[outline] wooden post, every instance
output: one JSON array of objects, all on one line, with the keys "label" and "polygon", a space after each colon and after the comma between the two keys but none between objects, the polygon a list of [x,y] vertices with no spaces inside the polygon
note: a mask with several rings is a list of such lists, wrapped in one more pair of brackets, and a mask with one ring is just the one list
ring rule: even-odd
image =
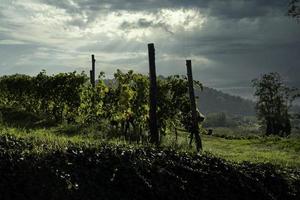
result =
[{"label": "wooden post", "polygon": [[154,44],[152,43],[148,45],[149,65],[150,77],[150,111],[149,116],[150,134],[150,142],[159,146],[159,138],[160,140],[157,124],[157,89],[156,74],[155,55],[155,51]]},{"label": "wooden post", "polygon": [[190,104],[192,115],[192,119],[193,119],[192,123],[193,123],[192,133],[195,137],[196,147],[198,152],[202,150],[202,143],[199,132],[198,120],[196,106],[194,89],[193,84],[192,65],[191,60],[186,60],[187,72],[188,80],[188,84],[190,100]]},{"label": "wooden post", "polygon": [[90,70],[90,82],[92,86],[93,84],[93,72],[94,71]]},{"label": "wooden post", "polygon": [[95,87],[95,73],[96,75],[95,70],[95,63],[96,61],[94,55],[92,55],[92,70],[90,72],[90,80],[93,87]]}]

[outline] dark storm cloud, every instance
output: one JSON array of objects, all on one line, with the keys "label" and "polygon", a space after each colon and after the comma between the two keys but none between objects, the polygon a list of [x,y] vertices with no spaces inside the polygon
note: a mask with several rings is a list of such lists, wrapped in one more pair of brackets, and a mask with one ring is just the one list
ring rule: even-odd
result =
[{"label": "dark storm cloud", "polygon": [[[189,58],[194,58],[193,63],[195,78],[201,80],[204,84],[228,91],[239,93],[248,96],[242,90],[250,92],[250,81],[263,73],[277,71],[283,75],[285,80],[296,86],[300,87],[298,75],[300,71],[300,61],[299,57],[300,47],[300,25],[286,16],[287,9],[289,0],[147,0],[72,0],[36,0],[63,10],[69,18],[63,24],[66,28],[75,27],[75,33],[85,30],[88,34],[78,41],[72,37],[68,38],[65,34],[57,35],[51,26],[45,32],[51,32],[50,37],[59,40],[54,44],[48,44],[63,49],[65,43],[67,51],[71,49],[75,51],[74,55],[82,53],[88,55],[92,52],[99,55],[106,54],[109,58],[98,61],[99,65],[110,73],[113,69],[128,66],[140,72],[147,72],[147,50],[146,46],[148,42],[155,42],[157,53],[157,73],[167,75],[171,73],[185,74],[184,59]],[[61,54],[49,52],[49,60],[32,59],[31,63],[24,64],[22,69],[17,65],[3,72],[4,67],[9,68],[6,63],[22,63],[22,57],[39,52],[37,41],[27,45],[2,45],[1,43],[11,43],[21,41],[13,34],[15,30],[22,30],[28,28],[23,23],[13,23],[7,20],[2,8],[0,12],[0,68],[2,74],[15,71],[30,72],[30,70],[35,72],[45,65],[50,71],[52,66],[55,71],[59,70],[54,65],[67,65],[68,61],[61,63],[57,57]],[[186,10],[191,9],[200,13],[201,17],[205,18],[205,23],[186,31],[183,22],[178,29],[173,27],[167,20],[162,20],[161,9],[168,9],[173,12],[182,8]],[[97,21],[101,21],[103,25],[116,25],[114,29],[93,34],[90,29],[97,28]],[[131,33],[143,32],[150,33],[141,39],[126,37]],[[139,13],[135,19],[127,18],[125,13]],[[119,18],[118,21],[106,21],[105,17],[113,13],[110,19]],[[79,44],[72,46],[66,41],[73,41]],[[64,36],[65,41],[53,37]],[[62,66],[61,70],[67,70],[67,66]],[[83,63],[86,67],[90,63]],[[105,35],[108,32],[110,36]],[[47,66],[46,62],[50,62]]]},{"label": "dark storm cloud", "polygon": [[186,1],[180,0],[121,0],[123,1],[115,0],[100,0],[78,1],[74,1],[75,5],[69,1],[53,0],[41,0],[50,5],[52,5],[64,9],[68,12],[72,13],[77,12],[89,12],[89,13],[101,11],[115,11],[119,10],[134,11],[152,11],[159,10],[165,8],[175,9],[178,8],[197,8],[204,11],[213,16],[216,16],[230,18],[234,18],[255,17],[267,15],[271,12],[277,11],[286,12],[288,5],[289,0],[190,0]]},{"label": "dark storm cloud", "polygon": [[243,18],[254,18],[267,15],[273,12],[287,12],[285,11],[288,5],[288,0],[232,0],[226,1],[220,0],[222,1],[210,1],[207,8],[209,9],[209,14],[213,16],[218,16],[218,17],[238,19]]},{"label": "dark storm cloud", "polygon": [[[157,12],[162,9],[167,9],[190,8],[197,9],[206,15],[224,18],[230,18],[234,19],[245,18],[253,18],[266,15],[270,13],[285,10],[287,6],[286,0],[223,0],[213,0],[209,1],[205,0],[191,0],[187,1],[177,0],[125,0],[121,1],[117,0],[99,0],[77,1],[71,2],[73,1],[49,0],[41,0],[45,3],[63,9],[69,14],[87,16],[87,20],[85,21],[81,18],[77,18],[69,22],[68,24],[73,26],[84,27],[88,24],[95,21],[99,14],[122,11],[129,11],[134,12],[138,11],[149,12]],[[139,19],[139,22],[135,24],[128,22],[124,18],[124,22],[120,28],[134,28],[150,26],[154,26],[162,28],[166,31],[172,33],[165,24],[154,24],[144,19]]]},{"label": "dark storm cloud", "polygon": [[[188,1],[176,0],[153,0],[149,1],[131,0],[125,0],[121,2],[116,0],[91,0],[89,1],[78,1],[76,10],[71,4],[61,3],[61,1],[46,1],[54,5],[63,8],[69,12],[85,12],[92,14],[100,11],[104,12],[119,11],[123,10],[130,11],[158,12],[161,9],[167,8],[171,9],[184,8],[191,8],[200,10],[200,12],[209,17],[207,23],[203,29],[195,32],[186,34],[176,33],[173,37],[172,44],[167,44],[162,47],[161,52],[177,56],[186,56],[195,55],[204,56],[214,61],[214,64],[219,66],[203,70],[208,76],[215,77],[221,76],[224,80],[224,86],[227,79],[238,79],[234,84],[240,84],[239,79],[244,79],[250,76],[247,80],[255,77],[259,72],[278,71],[288,75],[289,68],[294,69],[294,73],[299,73],[299,59],[297,59],[297,53],[299,49],[299,42],[300,28],[295,24],[286,22],[285,16],[289,0],[213,0],[209,1],[193,0]],[[142,18],[138,19],[134,22],[129,22],[124,17],[124,22],[120,25],[120,29],[125,30],[149,28],[159,28],[171,33],[167,24],[163,23],[157,23]],[[112,42],[112,46],[98,47],[87,46],[86,48],[90,48],[107,51],[116,50]],[[294,77],[289,76],[294,82],[296,81]]]},{"label": "dark storm cloud", "polygon": [[[288,55],[295,55],[299,51],[300,45],[300,26],[293,22],[283,18],[271,18],[265,19],[259,18],[261,19],[249,20],[210,20],[203,29],[195,33],[183,33],[175,34],[174,42],[163,50],[178,55],[182,54],[182,48],[175,48],[179,46],[183,47],[184,51],[187,55],[202,55],[214,60],[223,56],[232,56],[238,59],[243,54],[247,55],[256,54],[273,53],[279,52],[283,53],[279,58],[288,58]],[[288,59],[284,59],[288,63],[293,60]],[[250,61],[255,64],[255,59]],[[274,60],[278,59],[278,55]]]}]

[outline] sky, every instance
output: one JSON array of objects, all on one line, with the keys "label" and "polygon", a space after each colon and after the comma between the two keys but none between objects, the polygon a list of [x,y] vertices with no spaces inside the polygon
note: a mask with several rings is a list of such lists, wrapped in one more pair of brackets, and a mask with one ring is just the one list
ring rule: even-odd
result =
[{"label": "sky", "polygon": [[17,73],[35,75],[44,69],[49,74],[74,71],[89,71],[91,67],[91,54],[95,54],[96,60],[97,73],[104,71],[109,79],[117,69],[130,70],[147,74],[149,69],[148,64],[147,43],[155,43],[157,74],[161,75],[186,74],[185,59],[192,59],[194,77],[206,86],[215,88],[231,94],[239,95],[246,98],[252,98],[251,80],[269,72],[279,72],[286,83],[300,88],[299,76],[300,72],[300,23],[286,15],[289,0],[119,0],[0,0],[0,76]]}]

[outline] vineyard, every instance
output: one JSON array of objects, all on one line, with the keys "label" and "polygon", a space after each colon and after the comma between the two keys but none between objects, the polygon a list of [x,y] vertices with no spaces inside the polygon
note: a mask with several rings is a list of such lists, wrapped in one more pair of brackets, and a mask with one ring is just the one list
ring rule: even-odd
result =
[{"label": "vineyard", "polygon": [[300,45],[300,0],[210,0],[206,1],[160,0],[0,0],[0,200],[300,200]]},{"label": "vineyard", "polygon": [[[147,142],[149,128],[148,124],[149,116],[149,83],[148,78],[144,75],[135,73],[132,71],[125,73],[118,71],[114,74],[114,81],[107,84],[102,79],[103,73],[94,87],[89,83],[88,78],[85,74],[67,73],[50,76],[43,72],[34,77],[23,75],[2,76],[0,80],[1,95],[0,100],[1,106],[7,108],[12,107],[44,117],[49,121],[56,123],[67,123],[76,124],[86,127],[96,125],[101,130],[109,126],[117,136],[122,137],[131,141]],[[185,77],[175,76],[171,76],[164,79],[158,79],[158,108],[157,112],[158,122],[158,129],[163,137],[167,129],[173,129],[177,126],[182,126],[189,130],[191,118],[189,108],[189,104],[187,84]],[[200,87],[200,83],[196,82]]]},{"label": "vineyard", "polygon": [[[55,75],[48,75],[44,70],[35,76],[30,76],[18,74],[0,77],[0,199],[203,199],[300,199],[299,140],[271,138],[256,136],[247,138],[219,135],[211,135],[200,125],[204,118],[195,106],[194,86],[201,90],[204,86],[198,81],[193,80],[190,61],[187,62],[188,76],[177,75],[157,78],[153,69],[155,65],[149,55],[150,77],[132,71],[124,72],[117,70],[112,80],[107,80],[103,72],[95,79],[95,59],[92,55],[92,69],[89,77],[84,73],[62,73]],[[195,141],[197,152],[191,147]],[[273,154],[265,153],[271,149]]]}]

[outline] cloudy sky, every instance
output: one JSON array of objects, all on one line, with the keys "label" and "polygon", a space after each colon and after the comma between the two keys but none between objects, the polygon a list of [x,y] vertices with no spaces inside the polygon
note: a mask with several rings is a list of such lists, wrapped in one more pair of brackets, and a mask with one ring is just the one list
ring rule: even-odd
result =
[{"label": "cloudy sky", "polygon": [[19,73],[34,75],[44,69],[50,74],[60,72],[89,70],[91,64],[90,55],[95,53],[98,71],[104,71],[109,78],[116,69],[128,70],[132,69],[138,72],[148,73],[147,43],[155,43],[157,62],[157,73],[162,75],[179,74],[185,74],[185,59],[193,59],[194,77],[207,85],[234,94],[251,97],[250,81],[263,73],[274,71],[279,72],[289,84],[300,87],[299,75],[300,71],[300,23],[286,16],[288,0],[138,0],[0,0],[0,75]]}]

